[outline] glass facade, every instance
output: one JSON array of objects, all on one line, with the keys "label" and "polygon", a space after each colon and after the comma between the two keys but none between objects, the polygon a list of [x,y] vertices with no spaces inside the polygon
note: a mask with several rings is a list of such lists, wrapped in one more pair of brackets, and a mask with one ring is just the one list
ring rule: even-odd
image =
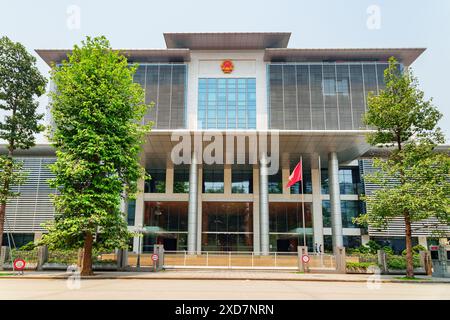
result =
[{"label": "glass facade", "polygon": [[147,172],[150,176],[150,178],[145,180],[144,188],[144,192],[147,193],[165,193],[166,191],[166,169],[163,169],[153,168],[151,169],[147,169]]},{"label": "glass facade", "polygon": [[269,97],[269,128],[276,129],[305,130],[335,130],[362,129],[366,128],[362,121],[362,117],[366,109],[368,92],[378,93],[380,89],[384,88],[384,71],[387,67],[388,63],[370,62],[359,63],[355,62],[325,62],[323,63],[292,63],[278,64],[274,63],[268,65]]},{"label": "glass facade", "polygon": [[253,250],[253,202],[202,202],[202,250],[215,251],[249,251]]},{"label": "glass facade", "polygon": [[198,129],[256,129],[256,78],[199,78],[198,106]]},{"label": "glass facade", "polygon": [[[356,248],[361,246],[362,244],[361,240],[361,236],[343,236],[343,243],[344,247],[349,248]],[[325,235],[324,238],[324,251],[330,254],[333,250],[332,249],[332,236],[330,235]]]},{"label": "glass facade", "polygon": [[[362,193],[362,187],[360,179],[359,167],[351,167],[347,168],[340,168],[338,173],[340,190],[340,195],[357,195]],[[321,169],[321,190],[322,194],[329,194],[328,169]]]},{"label": "glass facade", "polygon": [[[313,230],[312,229],[312,218],[311,203],[304,203],[304,204],[297,202],[269,202],[269,231],[270,251],[287,252],[296,252],[298,246],[307,245],[312,251],[313,246],[312,241]],[[303,216],[303,206],[305,211]],[[303,218],[305,223],[303,225]],[[306,238],[306,244],[304,241]]]},{"label": "glass facade", "polygon": [[[305,194],[312,194],[312,189],[311,166],[311,162],[309,157],[302,157],[302,180],[290,187],[290,194],[303,194],[302,186]],[[291,174],[298,163],[299,162],[300,156],[291,155],[290,165],[289,172]]]},{"label": "glass facade", "polygon": [[280,168],[279,170],[276,174],[272,175],[268,175],[268,190],[269,194],[279,194],[283,193],[282,176],[282,172]]},{"label": "glass facade", "polygon": [[177,129],[186,128],[186,96],[187,74],[187,65],[181,64],[140,64],[134,76],[134,81],[143,87],[145,91],[145,100],[146,104],[154,103],[153,107],[149,108],[145,116],[145,120],[154,122],[153,129]]},{"label": "glass facade", "polygon": [[253,193],[253,169],[251,166],[243,165],[232,165],[232,193],[243,193],[248,194]]},{"label": "glass facade", "polygon": [[163,244],[165,249],[171,251],[186,249],[188,209],[188,202],[164,202],[146,201],[144,208],[144,226],[146,230],[144,235],[143,248],[143,252],[152,252],[154,244]]},{"label": "glass facade", "polygon": [[10,233],[5,231],[3,234],[2,246],[10,246],[13,248],[19,248],[29,243],[34,241],[34,233]]},{"label": "glass facade", "polygon": [[189,191],[189,166],[187,165],[178,165],[174,167],[174,171],[173,192],[175,193],[188,193]]},{"label": "glass facade", "polygon": [[[269,231],[277,233],[299,233],[303,234],[303,207],[302,203],[296,202],[269,202]],[[312,220],[311,203],[304,203],[305,215],[305,224],[306,232],[312,232]]]},{"label": "glass facade", "polygon": [[135,216],[136,204],[136,200],[128,200],[127,213],[127,222],[128,226],[134,226],[135,224]]},{"label": "glass facade", "polygon": [[[362,226],[356,225],[352,222],[352,219],[358,217],[362,212],[363,214],[363,209],[362,202],[357,200],[341,200],[341,206],[342,224],[343,228],[359,228]],[[331,221],[330,200],[323,200],[322,204],[323,214],[323,227],[331,227]]]},{"label": "glass facade", "polygon": [[224,193],[224,169],[223,165],[203,165],[203,187],[202,189],[203,193]]}]

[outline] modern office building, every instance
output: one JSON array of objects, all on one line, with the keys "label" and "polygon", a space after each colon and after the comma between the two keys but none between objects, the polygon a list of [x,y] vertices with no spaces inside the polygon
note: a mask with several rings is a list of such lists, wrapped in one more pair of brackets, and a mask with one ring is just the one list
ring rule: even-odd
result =
[{"label": "modern office building", "polygon": [[[125,206],[130,229],[144,228],[143,251],[151,251],[154,243],[162,243],[167,250],[210,251],[253,251],[257,253],[295,251],[299,245],[307,245],[311,251],[318,245],[330,251],[334,245],[352,247],[365,243],[371,238],[401,247],[405,241],[400,218],[383,230],[366,229],[353,224],[352,219],[365,210],[359,195],[372,191],[375,186],[364,184],[363,173],[372,170],[370,158],[378,154],[364,141],[368,129],[361,120],[367,108],[367,97],[370,92],[377,94],[384,86],[384,71],[389,57],[396,56],[400,68],[407,68],[424,52],[423,48],[323,49],[287,48],[291,33],[164,33],[166,49],[121,49],[131,63],[139,63],[134,80],[144,88],[146,103],[154,102],[154,107],[148,110],[145,119],[154,121],[154,126],[143,149],[141,161],[153,179],[139,183],[143,193]],[[30,150],[18,153],[31,173],[28,182],[20,188],[21,196],[8,204],[6,228],[24,241],[38,237],[44,230],[39,224],[52,218],[54,213],[48,195],[54,192],[45,182],[51,175],[46,165],[54,160],[54,152],[49,145],[38,145]],[[434,221],[424,221],[413,225],[413,235],[416,242],[426,245],[433,236]],[[47,64],[61,62],[71,50],[35,50]],[[285,189],[290,174],[301,158],[303,169],[303,181]],[[131,246],[137,251],[139,242],[137,237]],[[269,154],[263,153],[266,144]]]}]

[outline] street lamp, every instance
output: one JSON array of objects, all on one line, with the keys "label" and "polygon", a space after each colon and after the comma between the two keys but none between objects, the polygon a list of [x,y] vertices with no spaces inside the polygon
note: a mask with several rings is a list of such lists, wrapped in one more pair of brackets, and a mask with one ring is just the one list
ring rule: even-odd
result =
[{"label": "street lamp", "polygon": [[138,234],[138,243],[137,254],[137,258],[136,267],[139,268],[140,268],[140,264],[141,246],[141,234],[142,236],[145,230],[141,224],[135,227],[135,232],[139,233]]}]

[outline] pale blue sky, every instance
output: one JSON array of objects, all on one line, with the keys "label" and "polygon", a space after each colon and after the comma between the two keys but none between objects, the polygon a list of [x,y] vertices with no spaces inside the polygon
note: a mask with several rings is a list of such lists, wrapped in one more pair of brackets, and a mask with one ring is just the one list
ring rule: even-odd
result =
[{"label": "pale blue sky", "polygon": [[[90,1],[72,0],[68,1],[0,0],[0,34],[22,43],[31,51],[36,48],[69,48],[78,43],[87,35],[104,35],[109,38],[113,47],[122,48],[165,48],[162,32],[291,31],[292,35],[289,46],[302,48],[349,47],[428,47],[427,51],[413,64],[413,68],[427,97],[434,97],[435,105],[445,114],[441,124],[449,141],[450,133],[450,89],[447,76],[450,72],[450,1],[446,0],[313,0],[306,1],[296,0],[246,0],[206,1],[202,0],[140,1],[129,0],[125,1],[102,0]],[[367,8],[372,5],[378,5],[381,11],[380,29],[371,30],[367,26]],[[67,27],[67,10],[70,5],[77,5],[80,9],[80,29],[72,30]],[[38,57],[38,64],[43,73],[48,75],[49,68]],[[41,99],[43,109],[47,99]]]}]

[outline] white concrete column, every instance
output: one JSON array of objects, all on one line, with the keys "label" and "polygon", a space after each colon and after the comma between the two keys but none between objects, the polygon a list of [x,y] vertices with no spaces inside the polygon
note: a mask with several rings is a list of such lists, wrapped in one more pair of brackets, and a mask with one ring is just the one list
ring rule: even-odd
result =
[{"label": "white concrete column", "polygon": [[166,188],[165,193],[168,194],[173,194],[174,176],[174,167],[172,162],[168,159],[167,158],[166,165]]},{"label": "white concrete column", "polygon": [[341,212],[340,193],[338,171],[339,173],[339,167],[338,160],[336,152],[330,152],[328,156],[328,178],[329,184],[331,217],[332,231],[332,236],[333,250],[336,254],[336,247],[343,247],[343,233]]},{"label": "white concrete column", "polygon": [[423,246],[423,247],[427,248],[427,237],[425,236],[419,236],[418,239],[418,244]]},{"label": "white concrete column", "polygon": [[253,251],[256,255],[260,253],[260,226],[259,211],[260,213],[259,204],[259,169],[256,165],[253,168]]},{"label": "white concrete column", "polygon": [[36,242],[40,240],[41,240],[41,239],[43,235],[43,233],[41,232],[38,232],[34,233],[34,242]]},{"label": "white concrete column", "polygon": [[[135,227],[143,227],[144,225],[144,211],[145,207],[144,198],[144,186],[145,182],[144,179],[139,179],[137,182],[137,186],[139,191],[136,197],[135,214]],[[137,236],[133,238],[133,251],[138,254],[138,249],[141,253],[142,251],[143,240],[141,237],[141,241],[139,241],[139,237]],[[139,250],[139,243],[141,244],[141,248]]]},{"label": "white concrete column", "polygon": [[188,231],[187,248],[189,254],[195,254],[197,247],[197,213],[198,193],[197,195],[198,187],[198,175],[197,152],[192,152],[190,168],[189,175],[189,193],[188,216]]},{"label": "white concrete column", "polygon": [[361,243],[362,245],[366,245],[370,240],[370,236],[368,235],[361,235]]},{"label": "white concrete column", "polygon": [[198,174],[197,195],[197,254],[200,254],[202,249],[202,233],[203,229],[202,210],[202,198],[203,176],[203,169],[201,165],[199,165],[198,170]]},{"label": "white concrete column", "polygon": [[260,215],[260,241],[261,245],[260,249],[262,255],[269,255],[269,220],[268,185],[268,165],[267,156],[264,152],[261,156],[260,163],[259,189],[260,205],[259,211]]},{"label": "white concrete column", "polygon": [[324,247],[323,226],[323,214],[322,210],[321,187],[321,176],[320,159],[317,154],[311,156],[311,169],[312,191],[312,204],[313,222],[314,244],[314,250],[315,248],[315,244],[321,245],[322,251]]}]

